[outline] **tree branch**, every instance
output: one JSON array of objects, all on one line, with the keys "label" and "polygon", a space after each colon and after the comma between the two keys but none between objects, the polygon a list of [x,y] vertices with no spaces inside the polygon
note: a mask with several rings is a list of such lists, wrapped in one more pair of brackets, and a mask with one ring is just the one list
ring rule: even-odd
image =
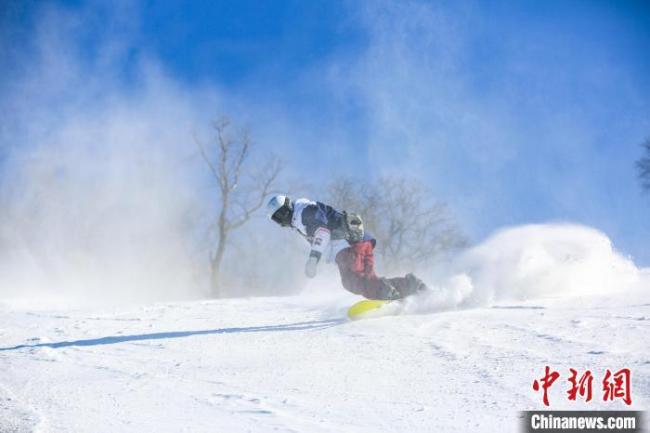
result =
[{"label": "tree branch", "polygon": [[215,179],[219,181],[220,177],[219,173],[207,154],[204,146],[200,139],[194,133],[194,139],[198,146],[201,156],[208,166]]},{"label": "tree branch", "polygon": [[271,164],[269,170],[270,170],[266,177],[262,182],[261,186],[258,191],[257,198],[254,204],[247,208],[243,207],[243,215],[228,226],[230,230],[236,229],[246,223],[250,219],[251,215],[262,207],[266,198],[271,192],[271,187],[276,180],[281,170],[282,166],[280,162],[276,159],[274,159]]}]

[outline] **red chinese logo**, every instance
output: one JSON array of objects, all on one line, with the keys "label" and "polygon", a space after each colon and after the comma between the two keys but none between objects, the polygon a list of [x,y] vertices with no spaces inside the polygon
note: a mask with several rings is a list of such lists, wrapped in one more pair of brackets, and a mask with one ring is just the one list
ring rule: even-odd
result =
[{"label": "red chinese logo", "polygon": [[[620,399],[628,406],[632,404],[631,391],[631,372],[629,368],[624,368],[614,373],[607,369],[602,381],[603,401],[612,401],[616,399]],[[592,400],[593,392],[593,383],[594,377],[591,371],[587,370],[580,375],[576,369],[570,368],[570,376],[568,380],[570,387],[567,391],[568,400],[574,401],[579,397],[588,402]],[[534,380],[532,386],[535,392],[542,390],[543,394],[542,400],[545,406],[549,406],[548,390],[560,377],[560,373],[552,370],[549,366],[545,366],[544,377]]]},{"label": "red chinese logo", "polygon": [[[543,390],[543,401],[546,406],[549,406],[548,395],[548,390],[552,385],[560,376],[559,372],[551,371],[549,366],[545,366],[545,373],[544,377],[540,379],[541,383],[541,387]],[[539,391],[540,385],[537,379],[533,383],[533,388],[535,391]]]},{"label": "red chinese logo", "polygon": [[578,373],[576,369],[570,368],[571,376],[568,381],[571,383],[571,388],[567,391],[568,395],[568,399],[575,401],[578,394],[579,395],[584,398],[587,403],[592,399],[592,387],[593,377],[591,371],[587,370],[579,379],[577,377]]},{"label": "red chinese logo", "polygon": [[612,400],[616,398],[621,398],[627,405],[631,405],[631,370],[624,368],[612,374],[610,370],[607,369],[602,383],[604,392],[603,401]]}]

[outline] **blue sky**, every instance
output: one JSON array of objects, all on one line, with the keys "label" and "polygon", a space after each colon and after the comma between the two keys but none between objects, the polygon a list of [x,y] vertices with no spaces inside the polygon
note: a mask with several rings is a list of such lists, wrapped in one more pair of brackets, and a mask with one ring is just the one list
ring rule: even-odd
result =
[{"label": "blue sky", "polygon": [[[640,155],[640,142],[650,134],[650,6],[644,1],[561,1],[365,2],[303,1],[80,2],[2,2],[0,53],[9,66],[0,73],[0,107],[7,115],[2,132],[3,148],[34,146],[32,138],[49,135],[64,112],[97,110],[116,104],[138,104],[138,99],[188,106],[197,124],[222,111],[250,124],[261,147],[281,153],[289,165],[289,179],[312,187],[340,175],[374,178],[381,175],[408,174],[424,181],[437,197],[447,201],[474,241],[503,226],[552,221],[572,221],[596,227],[611,236],[616,247],[643,265],[650,265],[650,196],[640,194],[633,163]],[[42,130],[34,131],[27,114],[38,113]]]}]

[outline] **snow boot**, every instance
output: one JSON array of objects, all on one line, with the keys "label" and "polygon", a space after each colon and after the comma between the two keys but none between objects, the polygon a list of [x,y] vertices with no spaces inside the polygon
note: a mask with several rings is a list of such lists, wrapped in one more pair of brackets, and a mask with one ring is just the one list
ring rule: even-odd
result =
[{"label": "snow boot", "polygon": [[427,289],[427,287],[421,280],[411,273],[408,273],[405,277],[389,278],[380,278],[382,285],[380,299],[392,300],[401,299]]},{"label": "snow boot", "polygon": [[429,289],[424,282],[411,273],[409,273],[404,277],[407,281],[407,286],[411,294],[418,292]]}]

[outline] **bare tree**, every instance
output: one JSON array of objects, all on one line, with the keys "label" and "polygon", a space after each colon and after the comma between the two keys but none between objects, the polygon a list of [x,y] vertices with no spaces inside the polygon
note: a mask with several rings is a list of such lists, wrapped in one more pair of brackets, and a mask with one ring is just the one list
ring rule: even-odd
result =
[{"label": "bare tree", "polygon": [[445,254],[464,246],[466,242],[458,227],[452,220],[445,204],[432,199],[426,188],[419,182],[403,178],[382,178],[374,184],[346,179],[334,181],[329,187],[327,195],[331,203],[336,207],[361,214],[366,228],[377,240],[376,253],[386,271],[395,271],[409,269],[428,264]]},{"label": "bare tree", "polygon": [[647,138],[642,145],[644,149],[645,155],[636,162],[636,167],[637,165],[639,179],[641,183],[643,190],[650,192],[650,138]]},{"label": "bare tree", "polygon": [[337,208],[343,210],[351,211],[361,215],[366,225],[375,226],[378,219],[378,212],[380,212],[380,206],[381,198],[377,187],[366,182],[362,182],[349,178],[340,178],[329,184],[326,194],[329,202]]},{"label": "bare tree", "polygon": [[243,129],[233,135],[230,130],[231,120],[226,117],[222,117],[213,122],[212,126],[216,134],[213,148],[208,149],[200,140],[196,139],[202,158],[206,163],[218,187],[219,209],[211,228],[216,235],[216,245],[210,253],[211,287],[212,296],[217,297],[221,294],[221,279],[222,265],[229,238],[233,231],[243,226],[257,210],[263,206],[266,198],[271,192],[281,170],[281,162],[274,157],[257,168],[250,167],[245,163],[250,155],[252,143],[248,129]]}]

